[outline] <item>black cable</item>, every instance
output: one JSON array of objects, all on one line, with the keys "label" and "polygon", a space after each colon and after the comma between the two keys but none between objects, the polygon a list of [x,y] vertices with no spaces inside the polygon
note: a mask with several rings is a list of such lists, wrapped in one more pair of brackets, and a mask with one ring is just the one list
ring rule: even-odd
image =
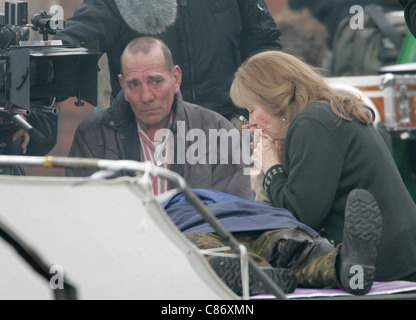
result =
[{"label": "black cable", "polygon": [[[49,282],[52,278],[49,272],[49,268],[46,263],[44,263],[38,254],[32,249],[28,246],[9,228],[5,224],[0,221],[0,236],[13,247],[22,258],[39,274],[45,279]],[[55,298],[57,299],[76,300],[76,288],[64,281],[64,289],[55,289]]]}]

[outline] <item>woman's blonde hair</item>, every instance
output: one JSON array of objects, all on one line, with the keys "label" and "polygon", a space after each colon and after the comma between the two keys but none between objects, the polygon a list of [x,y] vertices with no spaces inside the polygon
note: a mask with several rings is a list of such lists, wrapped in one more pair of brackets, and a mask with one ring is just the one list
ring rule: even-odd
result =
[{"label": "woman's blonde hair", "polygon": [[247,100],[259,103],[268,113],[285,118],[286,128],[280,132],[280,139],[285,139],[288,126],[296,115],[314,102],[327,102],[334,113],[341,119],[349,121],[355,119],[366,125],[371,124],[374,120],[367,117],[365,109],[369,109],[374,119],[374,112],[358,98],[342,96],[329,87],[319,73],[317,69],[305,63],[292,55],[278,51],[267,51],[255,55],[248,59],[237,71],[229,93],[235,105],[242,108],[248,108]]}]

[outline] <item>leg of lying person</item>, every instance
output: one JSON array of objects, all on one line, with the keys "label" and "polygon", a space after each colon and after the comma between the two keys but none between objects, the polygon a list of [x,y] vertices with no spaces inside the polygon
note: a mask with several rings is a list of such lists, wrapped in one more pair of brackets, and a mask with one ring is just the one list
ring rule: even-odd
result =
[{"label": "leg of lying person", "polygon": [[339,249],[330,244],[326,239],[319,237],[313,237],[303,229],[297,228],[295,229],[283,229],[266,231],[259,237],[253,245],[254,250],[267,260],[273,267],[284,268],[289,268],[295,272],[297,280],[298,287],[315,288],[331,288],[337,286],[337,279],[335,267]]},{"label": "leg of lying person", "polygon": [[[212,249],[225,247],[227,246],[220,237],[215,234],[211,233],[201,232],[194,232],[192,233],[186,234],[186,237],[200,249]],[[259,266],[264,267],[272,267],[267,260],[255,253],[249,250],[250,244],[255,239],[262,233],[260,232],[241,232],[233,234],[233,235],[239,243],[246,246],[249,254]],[[232,253],[229,250],[224,253]],[[208,256],[209,259],[213,256]]]},{"label": "leg of lying person", "polygon": [[375,262],[377,254],[377,247],[381,237],[382,228],[380,211],[377,204],[372,195],[364,190],[358,190],[350,193],[345,210],[345,217],[343,235],[343,242],[335,248],[325,239],[321,237],[313,237],[300,228],[265,231],[252,245],[253,250],[268,261],[275,268],[289,268],[295,272],[299,287],[328,288],[340,288],[350,293],[360,295],[367,293],[371,289],[375,272]]},{"label": "leg of lying person", "polygon": [[[269,277],[273,281],[286,293],[293,292],[297,286],[295,274],[290,269],[284,268],[274,268],[261,256],[251,250],[251,245],[259,236],[263,232],[238,232],[233,235],[239,243],[245,245],[250,256],[256,263]],[[243,293],[242,285],[241,262],[240,258],[209,255],[207,257],[210,264],[219,276],[236,294],[241,296]],[[186,233],[186,237],[200,249],[212,249],[226,247],[225,243],[216,234],[203,232]],[[249,270],[249,291],[250,295],[263,294],[269,293],[268,290],[260,280]],[[231,251],[226,251],[223,253],[231,253]]]}]

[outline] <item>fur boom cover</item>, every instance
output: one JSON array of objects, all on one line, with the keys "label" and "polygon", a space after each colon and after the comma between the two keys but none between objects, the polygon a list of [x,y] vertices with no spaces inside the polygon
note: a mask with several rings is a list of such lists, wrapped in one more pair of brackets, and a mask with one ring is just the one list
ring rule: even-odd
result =
[{"label": "fur boom cover", "polygon": [[176,0],[114,0],[122,17],[129,27],[138,32],[143,34],[154,35],[163,32],[166,28],[174,23],[176,19],[177,9],[177,5]]}]

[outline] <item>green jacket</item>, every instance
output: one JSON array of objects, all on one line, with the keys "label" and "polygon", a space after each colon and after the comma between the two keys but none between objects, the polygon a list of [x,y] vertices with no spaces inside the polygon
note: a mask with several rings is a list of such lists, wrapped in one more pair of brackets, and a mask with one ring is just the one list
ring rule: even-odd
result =
[{"label": "green jacket", "polygon": [[268,180],[268,174],[274,167],[267,172],[264,183],[269,198],[275,206],[287,208],[301,221],[318,231],[325,229],[328,239],[336,245],[342,241],[345,205],[349,192],[356,188],[366,189],[374,196],[380,208],[383,221],[383,232],[376,263],[376,281],[387,281],[401,279],[416,271],[416,207],[402,180],[396,165],[382,138],[373,126],[366,126],[356,121],[341,121],[331,110],[327,104],[314,103],[296,116],[293,120],[288,131],[282,168],[283,172],[275,174]]}]

